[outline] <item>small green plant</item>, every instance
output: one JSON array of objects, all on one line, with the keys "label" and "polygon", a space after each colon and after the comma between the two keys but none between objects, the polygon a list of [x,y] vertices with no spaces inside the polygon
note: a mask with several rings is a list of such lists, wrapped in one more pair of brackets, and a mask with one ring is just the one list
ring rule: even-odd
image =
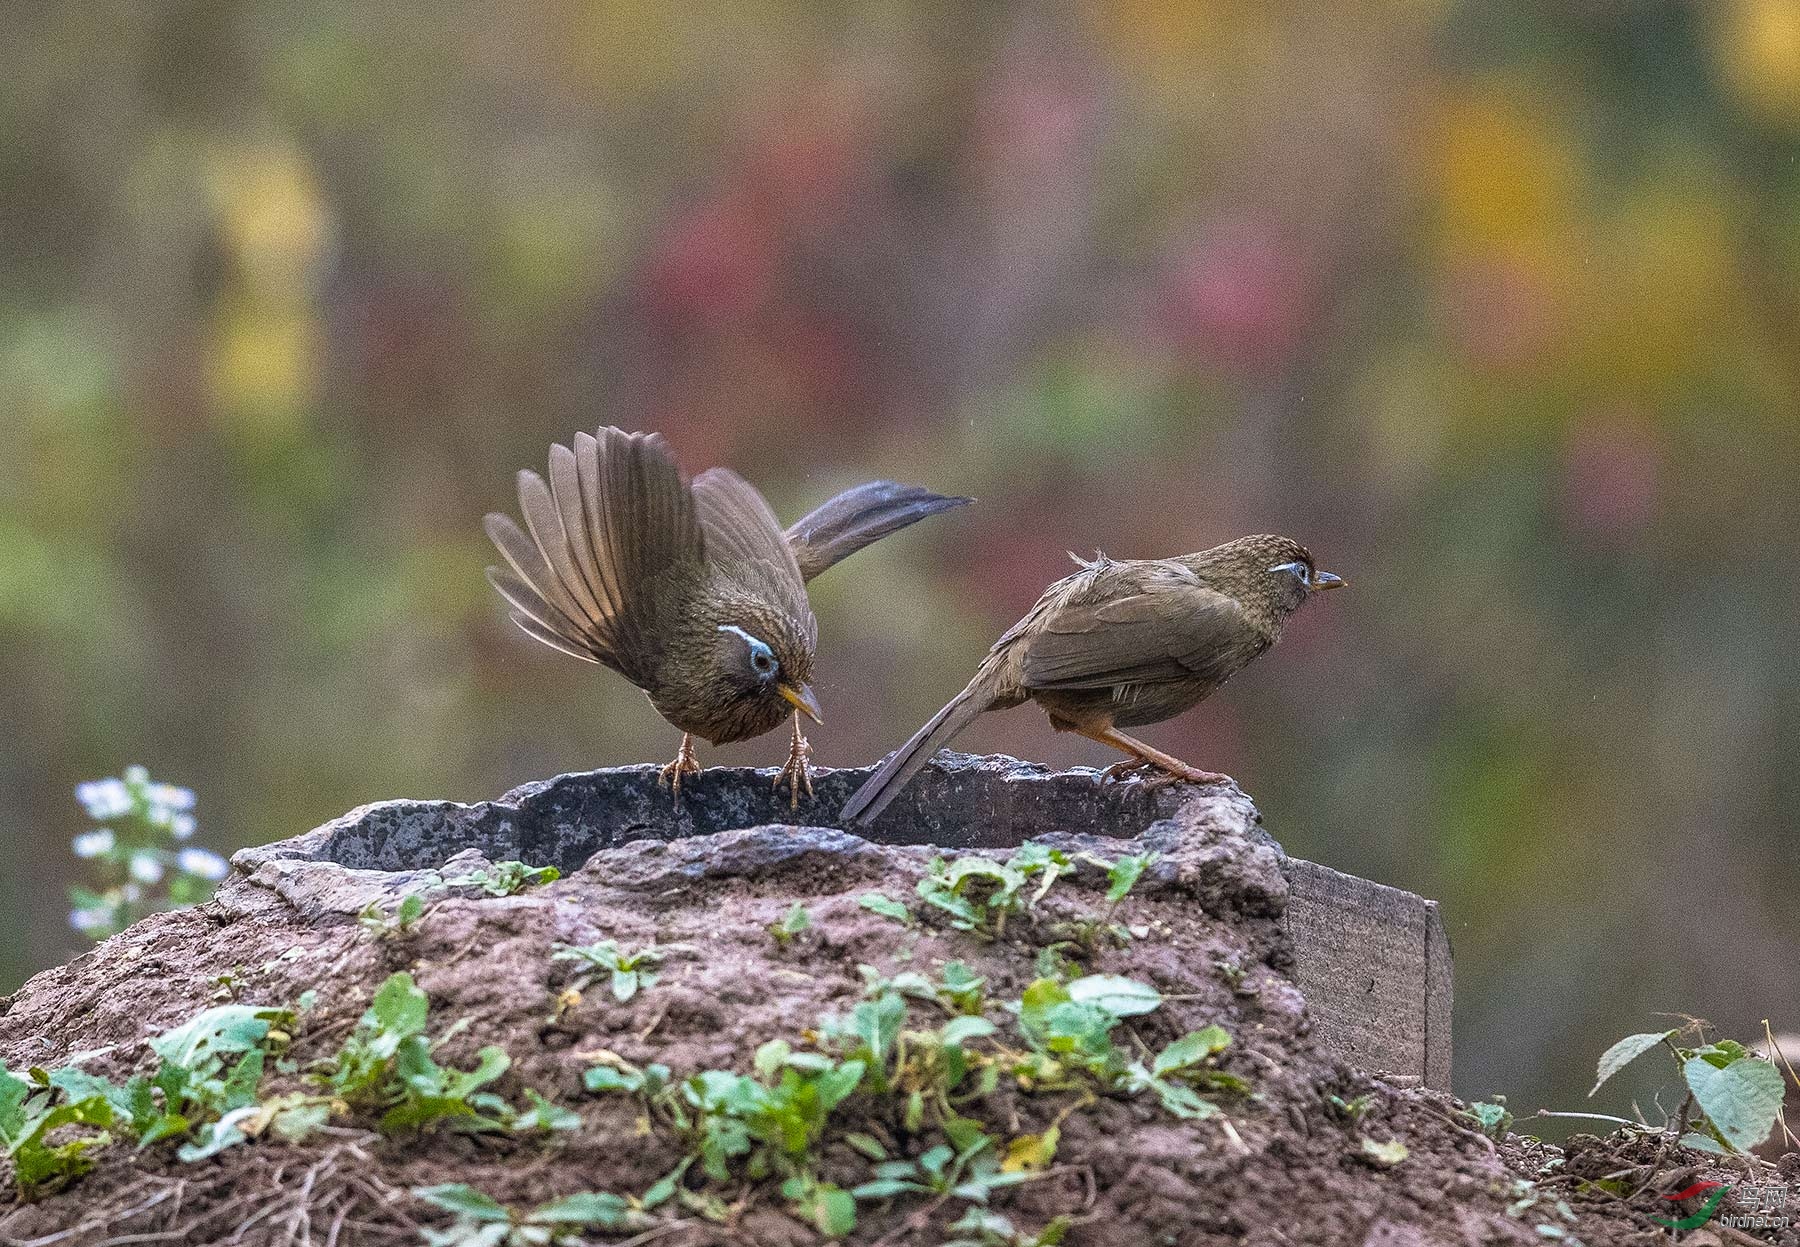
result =
[{"label": "small green plant", "polygon": [[[100,1091],[71,1096],[59,1089],[17,1077],[0,1064],[0,1144],[14,1168],[14,1181],[21,1198],[28,1199],[53,1192],[93,1167],[90,1152],[110,1143],[116,1112],[113,1099]],[[65,1128],[86,1127],[86,1131],[73,1135]],[[62,1142],[51,1144],[50,1134],[58,1133]]]},{"label": "small green plant", "polygon": [[96,826],[76,836],[71,846],[76,856],[91,862],[98,879],[95,886],[70,888],[70,926],[96,940],[103,939],[149,913],[192,905],[208,899],[229,868],[224,857],[186,843],[196,832],[193,791],[152,780],[143,766],[130,766],[121,777],[84,782],[76,788],[76,797]]},{"label": "small green plant", "polygon": [[[1676,1041],[1692,1032],[1704,1040],[1701,1023],[1688,1027],[1629,1035],[1614,1044],[1601,1056],[1591,1097],[1625,1067],[1652,1050],[1663,1048],[1673,1056],[1688,1096],[1673,1123],[1682,1144],[1715,1153],[1746,1153],[1768,1139],[1778,1119],[1787,1086],[1778,1067],[1734,1041],[1702,1042],[1690,1047]],[[1688,1121],[1687,1103],[1697,1106],[1700,1116]]]},{"label": "small green plant", "polygon": [[425,912],[425,901],[420,892],[409,892],[390,910],[378,900],[370,902],[357,916],[358,925],[377,939],[408,935],[416,929]]},{"label": "small green plant", "polygon": [[1495,1094],[1490,1101],[1471,1102],[1460,1114],[1483,1134],[1497,1141],[1504,1139],[1515,1119],[1508,1108],[1505,1095]]},{"label": "small green plant", "polygon": [[[192,1136],[180,1149],[181,1160],[198,1160],[246,1140],[244,1125],[257,1109],[257,1094],[268,1059],[286,1047],[299,1015],[295,1011],[234,1004],[215,1007],[149,1042],[159,1063],[153,1079],[133,1078],[123,1091],[141,1146],[171,1137]],[[146,1112],[158,1096],[161,1107]],[[295,1123],[284,1121],[281,1128],[286,1133]]]},{"label": "small green plant", "polygon": [[[861,1085],[866,1066],[860,1061],[838,1061],[819,1053],[797,1052],[784,1040],[765,1043],[755,1054],[754,1076],[716,1069],[701,1071],[676,1086],[652,1092],[649,1072],[621,1071],[619,1080],[600,1075],[601,1088],[625,1090],[638,1084],[689,1142],[690,1151],[679,1172],[696,1161],[713,1182],[727,1182],[737,1173],[753,1181],[773,1176],[783,1179],[782,1191],[797,1213],[828,1235],[839,1236],[855,1226],[854,1201],[848,1193],[815,1177],[816,1153],[835,1109]],[[679,1177],[674,1173],[651,1191],[659,1197],[665,1194],[660,1188]],[[589,1086],[594,1086],[596,1070],[589,1070]]]},{"label": "small green plant", "polygon": [[948,1143],[935,1145],[916,1158],[884,1161],[874,1165],[875,1178],[852,1191],[856,1199],[866,1201],[882,1200],[908,1193],[957,1198],[985,1205],[995,1190],[1032,1180],[1033,1174],[1020,1170],[1003,1170],[992,1139],[978,1122],[963,1118],[953,1118],[943,1124]]},{"label": "small green plant", "polygon": [[909,927],[915,924],[915,918],[911,910],[903,903],[880,893],[867,893],[857,898],[860,907]]},{"label": "small green plant", "polygon": [[1335,1116],[1352,1123],[1360,1122],[1373,1106],[1374,1100],[1372,1093],[1363,1093],[1347,1099],[1333,1092],[1325,1096],[1326,1104]]},{"label": "small green plant", "polygon": [[1106,896],[1109,906],[1115,909],[1126,897],[1157,858],[1155,852],[1131,855],[1124,855],[1107,865],[1109,887]]},{"label": "small green plant", "polygon": [[655,1097],[664,1092],[672,1083],[672,1073],[667,1065],[655,1063],[639,1068],[609,1052],[587,1054],[598,1057],[602,1062],[587,1069],[584,1074],[584,1085],[589,1092],[614,1092]]},{"label": "small green plant", "polygon": [[784,950],[812,926],[809,912],[802,903],[796,901],[781,919],[768,925],[767,929],[778,947]]},{"label": "small green plant", "polygon": [[552,961],[573,961],[584,967],[571,986],[577,992],[585,991],[594,978],[603,973],[609,974],[612,996],[621,1003],[630,1001],[638,992],[654,985],[660,977],[652,967],[659,965],[669,952],[681,947],[651,945],[634,952],[623,952],[614,940],[609,939],[591,945],[579,946],[556,944],[552,956]]},{"label": "small green plant", "polygon": [[553,882],[561,878],[561,871],[555,866],[532,867],[521,861],[509,860],[478,869],[466,874],[444,878],[442,882],[446,887],[477,886],[490,896],[507,896],[516,894],[528,888]]},{"label": "small green plant", "polygon": [[448,1229],[421,1228],[421,1236],[430,1247],[536,1247],[568,1241],[584,1230],[611,1232],[642,1230],[655,1221],[625,1198],[609,1193],[582,1192],[526,1210],[510,1208],[464,1183],[414,1188],[413,1194],[430,1205],[455,1214],[455,1220]]},{"label": "small green plant", "polygon": [[385,981],[358,1025],[335,1056],[326,1060],[314,1077],[331,1097],[353,1107],[380,1113],[379,1126],[388,1133],[420,1130],[441,1123],[469,1132],[571,1128],[579,1119],[550,1112],[540,1097],[533,1096],[534,1108],[518,1114],[503,1098],[484,1090],[508,1071],[512,1061],[505,1051],[492,1045],[478,1050],[476,1068],[466,1071],[439,1065],[433,1054],[456,1031],[456,1027],[435,1042],[426,1036],[429,1000],[409,974],[400,971]]},{"label": "small green plant", "polygon": [[1123,1020],[1155,1011],[1162,1004],[1162,996],[1150,985],[1116,975],[1088,975],[1065,984],[1049,978],[1033,982],[1015,1007],[1021,1031],[1034,1051],[1014,1071],[1025,1083],[1051,1087],[1077,1085],[1073,1076],[1084,1075],[1105,1089],[1130,1094],[1151,1090],[1167,1111],[1186,1120],[1215,1116],[1218,1105],[1196,1093],[1195,1086],[1241,1093],[1249,1089],[1242,1079],[1216,1068],[1215,1057],[1231,1043],[1229,1034],[1215,1024],[1175,1039],[1154,1056],[1150,1065],[1125,1058],[1110,1035]]},{"label": "small green plant", "polygon": [[947,1228],[960,1237],[945,1242],[940,1247],[1055,1247],[1063,1241],[1073,1221],[1065,1215],[1054,1218],[1035,1234],[1029,1234],[1016,1228],[1011,1220],[1002,1214],[983,1207],[972,1207]]},{"label": "small green plant", "polygon": [[1028,842],[1003,863],[981,856],[964,856],[951,861],[934,857],[916,889],[922,902],[947,914],[952,927],[994,940],[1002,936],[1008,916],[1026,911],[1043,898],[1057,878],[1073,871],[1073,862],[1065,852]]}]

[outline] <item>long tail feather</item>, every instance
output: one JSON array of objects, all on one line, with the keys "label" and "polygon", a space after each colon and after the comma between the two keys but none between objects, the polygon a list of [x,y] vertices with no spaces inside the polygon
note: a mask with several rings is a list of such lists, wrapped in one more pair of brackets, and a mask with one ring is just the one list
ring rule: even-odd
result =
[{"label": "long tail feather", "polygon": [[885,481],[872,481],[838,494],[795,523],[786,531],[786,538],[793,549],[802,575],[808,581],[863,547],[931,515],[970,503],[972,498],[940,495],[922,488]]},{"label": "long tail feather", "polygon": [[983,675],[979,675],[957,697],[943,707],[904,745],[887,759],[847,802],[842,812],[843,822],[867,825],[873,822],[935,754],[992,705],[992,696]]}]

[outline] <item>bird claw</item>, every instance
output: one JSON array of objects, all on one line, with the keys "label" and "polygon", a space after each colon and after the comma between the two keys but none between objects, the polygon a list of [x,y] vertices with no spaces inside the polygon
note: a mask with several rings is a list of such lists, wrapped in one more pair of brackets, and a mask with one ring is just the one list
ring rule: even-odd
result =
[{"label": "bird claw", "polygon": [[1190,767],[1180,772],[1173,771],[1147,759],[1126,759],[1104,768],[1101,773],[1102,783],[1132,779],[1152,789],[1158,789],[1179,782],[1207,785],[1234,783],[1231,776]]},{"label": "bird claw", "polygon": [[814,794],[808,763],[812,754],[812,748],[806,738],[799,732],[796,719],[794,734],[792,738],[789,757],[775,777],[772,787],[777,792],[784,782],[790,783],[790,810],[797,809],[800,791],[802,785],[810,799]]},{"label": "bird claw", "polygon": [[684,775],[699,775],[702,771],[692,748],[691,738],[684,734],[677,756],[672,761],[661,768],[658,774],[658,787],[672,787],[673,801],[680,803],[682,779]]},{"label": "bird claw", "polygon": [[1148,777],[1139,773],[1154,769],[1151,763],[1143,759],[1127,758],[1103,768],[1100,773],[1102,783],[1120,781],[1128,778],[1143,779]]}]

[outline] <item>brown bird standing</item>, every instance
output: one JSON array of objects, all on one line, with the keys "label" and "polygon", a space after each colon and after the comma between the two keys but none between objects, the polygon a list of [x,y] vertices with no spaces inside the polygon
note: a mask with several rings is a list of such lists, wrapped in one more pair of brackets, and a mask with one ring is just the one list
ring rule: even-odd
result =
[{"label": "brown bird standing", "polygon": [[934,754],[982,713],[1036,701],[1059,731],[1074,731],[1132,755],[1106,772],[1112,777],[1144,766],[1159,769],[1174,778],[1197,783],[1229,782],[1229,777],[1194,768],[1117,729],[1164,721],[1192,707],[1276,643],[1287,619],[1312,593],[1342,586],[1343,579],[1317,569],[1307,549],[1286,537],[1257,534],[1193,554],[1165,560],[1075,560],[1082,569],[1048,588],[1029,612],[994,644],[967,686],[867,780],[843,808],[845,821],[872,822]]},{"label": "brown bird standing", "polygon": [[803,785],[812,792],[799,713],[823,722],[810,685],[818,631],[805,586],[813,577],[866,545],[937,512],[972,501],[885,481],[868,482],[837,495],[783,532],[763,495],[736,473],[717,467],[684,482],[659,436],[601,427],[595,436],[577,433],[573,447],[551,446],[548,483],[531,470],[517,474],[525,529],[500,512],[487,515],[485,529],[511,570],[489,567],[488,579],[513,608],[512,621],[530,636],[565,654],[609,667],[645,691],[656,711],[684,733],[677,757],[660,773],[679,799],[682,776],[700,773],[691,737],[722,745],[762,734],[793,718],[790,754],[775,783],[791,782],[793,806]]}]

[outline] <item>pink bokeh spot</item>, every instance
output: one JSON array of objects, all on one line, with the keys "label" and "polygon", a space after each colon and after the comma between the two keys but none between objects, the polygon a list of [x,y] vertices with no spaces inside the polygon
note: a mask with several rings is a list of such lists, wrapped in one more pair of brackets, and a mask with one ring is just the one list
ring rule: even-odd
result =
[{"label": "pink bokeh spot", "polygon": [[1563,449],[1562,507],[1568,527],[1590,536],[1610,540],[1628,540],[1645,527],[1656,514],[1662,468],[1662,447],[1654,430],[1646,423],[1617,416],[1596,416],[1571,428]]},{"label": "pink bokeh spot", "polygon": [[677,215],[654,246],[646,268],[647,291],[653,307],[666,319],[713,326],[742,319],[755,310],[767,296],[775,266],[774,243],[766,226],[742,199],[718,199],[699,204]]},{"label": "pink bokeh spot", "polygon": [[1306,315],[1305,274],[1293,248],[1265,224],[1242,222],[1216,231],[1175,258],[1166,304],[1167,327],[1176,341],[1208,360],[1228,366],[1256,368],[1277,364],[1292,351]]}]

